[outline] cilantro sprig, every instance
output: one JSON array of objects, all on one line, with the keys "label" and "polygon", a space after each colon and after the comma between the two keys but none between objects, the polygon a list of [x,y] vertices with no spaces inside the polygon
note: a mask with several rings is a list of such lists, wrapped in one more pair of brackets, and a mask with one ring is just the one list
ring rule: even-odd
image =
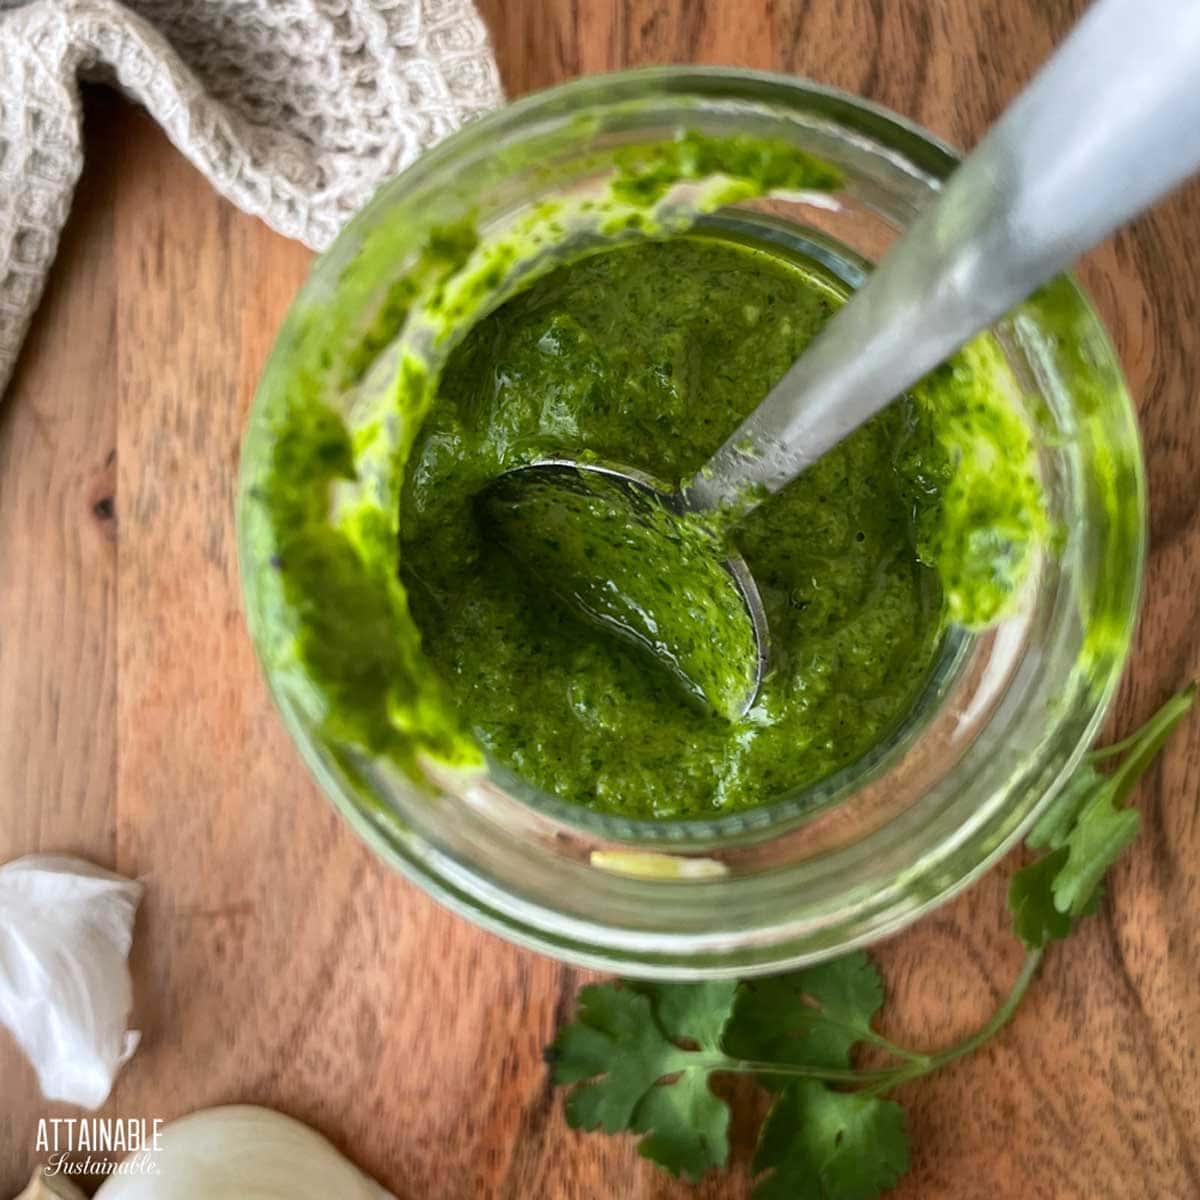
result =
[{"label": "cilantro sprig", "polygon": [[[1196,683],[1164,704],[1138,731],[1114,745],[1090,752],[1040,817],[1026,839],[1028,846],[1048,852],[1013,875],[1008,901],[1017,934],[1029,948],[1044,947],[1048,941],[1069,936],[1078,920],[1092,913],[1098,907],[1104,874],[1138,834],[1140,814],[1127,803],[1136,785],[1165,742],[1194,703]],[[1100,774],[1099,764],[1119,758],[1121,762],[1110,775]]]},{"label": "cilantro sprig", "polygon": [[[1026,946],[1026,959],[1005,1001],[979,1030],[947,1048],[928,1053],[903,1048],[882,1036],[872,1027],[886,996],[883,978],[864,951],[783,975],[764,979],[687,984],[611,982],[583,988],[574,1020],[561,1029],[546,1054],[556,1083],[570,1086],[565,1109],[572,1128],[639,1135],[639,1153],[674,1175],[694,1179],[728,1162],[729,1104],[709,1086],[716,1073],[749,1075],[775,1096],[757,1137],[754,1200],[873,1200],[896,1185],[910,1167],[904,1108],[887,1094],[976,1050],[1002,1030],[1018,1009],[1050,941],[1065,937],[1100,904],[1104,874],[1137,834],[1139,816],[1127,803],[1138,780],[1195,700],[1195,684],[1165,704],[1139,731],[1113,746],[1091,752],[1041,815],[1026,843],[1043,854],[1014,875],[1008,897],[1015,933]],[[882,1067],[856,1069],[853,1056],[865,1044],[890,1061]],[[1101,765],[1120,760],[1113,771],[1102,774]]]}]

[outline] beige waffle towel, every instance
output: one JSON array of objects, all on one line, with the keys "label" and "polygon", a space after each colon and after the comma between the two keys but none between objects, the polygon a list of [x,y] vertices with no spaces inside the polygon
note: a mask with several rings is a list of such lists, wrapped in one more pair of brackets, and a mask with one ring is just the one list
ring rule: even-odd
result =
[{"label": "beige waffle towel", "polygon": [[175,144],[227,198],[283,233],[322,248],[381,182],[465,120],[500,103],[501,91],[485,28],[468,0],[102,0],[0,0],[0,395],[4,389],[51,264],[82,164],[79,79],[111,81],[147,108]]}]

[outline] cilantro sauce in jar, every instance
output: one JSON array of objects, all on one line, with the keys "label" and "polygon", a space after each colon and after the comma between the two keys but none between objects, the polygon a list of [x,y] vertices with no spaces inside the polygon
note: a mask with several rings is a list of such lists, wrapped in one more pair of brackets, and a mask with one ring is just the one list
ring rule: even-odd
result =
[{"label": "cilantro sauce in jar", "polygon": [[[488,752],[520,776],[572,803],[646,818],[695,816],[762,805],[790,785],[819,778],[858,758],[903,718],[927,676],[941,638],[946,606],[935,567],[922,560],[917,529],[937,520],[950,465],[926,410],[903,399],[752,514],[731,536],[760,586],[771,631],[770,669],[752,711],[731,721],[697,700],[648,655],[579,618],[480,527],[471,503],[480,481],[534,458],[595,454],[673,482],[691,475],[770,389],[835,310],[842,297],[830,278],[759,251],[707,238],[681,238],[606,251],[557,270],[477,325],[452,355],[412,456],[401,509],[401,572],[426,652]],[[650,543],[629,567],[661,579],[658,619],[688,579]],[[722,621],[697,632],[721,650]]]},{"label": "cilantro sauce in jar", "polygon": [[[1109,341],[1076,284],[1060,276],[737,526],[719,531],[746,560],[768,610],[768,673],[749,713],[730,703],[718,717],[649,656],[585,623],[503,555],[477,522],[478,496],[501,472],[555,455],[639,467],[669,487],[696,468],[770,388],[956,166],[955,154],[911,125],[861,101],[791,78],[720,69],[667,68],[580,80],[473,121],[384,188],[320,259],[289,313],[263,373],[244,442],[238,503],[239,558],[250,634],[287,727],[314,776],[362,838],[446,905],[528,947],[625,975],[707,978],[783,969],[892,932],[961,887],[1013,844],[1092,740],[1129,649],[1144,554],[1144,482],[1132,408]],[[665,606],[650,614],[679,628],[705,609],[695,543],[666,561],[646,546],[635,566],[583,520],[571,544],[603,562],[602,580],[657,578]],[[705,695],[725,691],[729,646],[717,602],[683,650]]]},{"label": "cilantro sauce in jar", "polygon": [[[474,502],[481,489],[505,470],[547,457],[598,458],[633,466],[672,484],[696,470],[793,363],[847,295],[843,281],[815,261],[654,220],[654,206],[681,177],[703,181],[711,193],[702,208],[783,185],[834,187],[837,172],[779,144],[742,137],[717,140],[686,134],[625,165],[600,228],[614,241],[541,273],[501,302],[491,298],[507,265],[565,232],[558,211],[535,212],[518,234],[487,243],[468,222],[433,230],[400,316],[409,316],[415,298],[431,344],[456,343],[436,372],[414,355],[402,359],[388,414],[342,433],[317,404],[299,404],[278,434],[275,468],[263,490],[281,546],[272,563],[297,606],[324,616],[319,638],[296,643],[305,671],[329,696],[328,724],[405,757],[412,744],[459,764],[484,754],[533,786],[573,805],[635,819],[701,818],[756,808],[857,761],[905,721],[929,676],[949,622],[983,628],[1012,604],[1046,527],[1032,446],[1003,357],[988,336],[981,337],[729,532],[761,590],[770,631],[769,669],[752,708],[740,717],[712,711],[651,658],[574,614],[480,525]],[[394,525],[348,521],[344,545],[303,505],[314,484],[338,479],[395,497]],[[629,567],[659,579],[663,617],[685,622],[698,612],[694,582],[649,550]],[[404,460],[370,462],[381,422],[401,420],[411,434]],[[696,643],[716,669],[734,656],[719,618],[696,630]],[[395,699],[412,683],[422,695],[409,713]],[[368,369],[350,358],[342,368],[351,382]],[[378,352],[386,330],[358,350]]]}]

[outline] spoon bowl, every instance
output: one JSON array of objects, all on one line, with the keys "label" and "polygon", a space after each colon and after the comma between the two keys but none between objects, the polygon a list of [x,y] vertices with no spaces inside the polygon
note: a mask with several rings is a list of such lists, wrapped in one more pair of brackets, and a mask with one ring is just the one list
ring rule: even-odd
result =
[{"label": "spoon bowl", "polygon": [[475,503],[481,526],[538,581],[578,615],[644,651],[669,670],[692,695],[729,721],[741,718],[752,708],[769,662],[768,624],[759,591],[747,566],[700,515],[687,509],[680,495],[635,468],[557,458],[539,460],[502,473],[480,492]]}]

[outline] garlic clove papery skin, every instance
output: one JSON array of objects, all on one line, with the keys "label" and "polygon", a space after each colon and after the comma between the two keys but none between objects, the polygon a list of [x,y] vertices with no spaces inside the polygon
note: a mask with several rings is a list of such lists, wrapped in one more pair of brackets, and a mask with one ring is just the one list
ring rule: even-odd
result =
[{"label": "garlic clove papery skin", "polygon": [[117,1073],[137,1046],[138,1034],[126,1029],[132,1004],[132,988],[127,962],[134,920],[143,885],[69,856],[31,855],[0,866],[0,1022],[10,1030],[36,1070],[43,1096],[95,1109],[106,1100]]},{"label": "garlic clove papery skin", "polygon": [[95,1200],[397,1200],[339,1153],[323,1136],[297,1120],[269,1109],[253,1106],[227,1106],[202,1110],[167,1124],[159,1132],[159,1149],[148,1156],[156,1174],[111,1175],[98,1190]]},{"label": "garlic clove papery skin", "polygon": [[17,1196],[14,1200],[86,1200],[84,1193],[69,1180],[56,1175],[52,1176],[46,1175],[42,1167],[37,1167],[26,1189]]}]

